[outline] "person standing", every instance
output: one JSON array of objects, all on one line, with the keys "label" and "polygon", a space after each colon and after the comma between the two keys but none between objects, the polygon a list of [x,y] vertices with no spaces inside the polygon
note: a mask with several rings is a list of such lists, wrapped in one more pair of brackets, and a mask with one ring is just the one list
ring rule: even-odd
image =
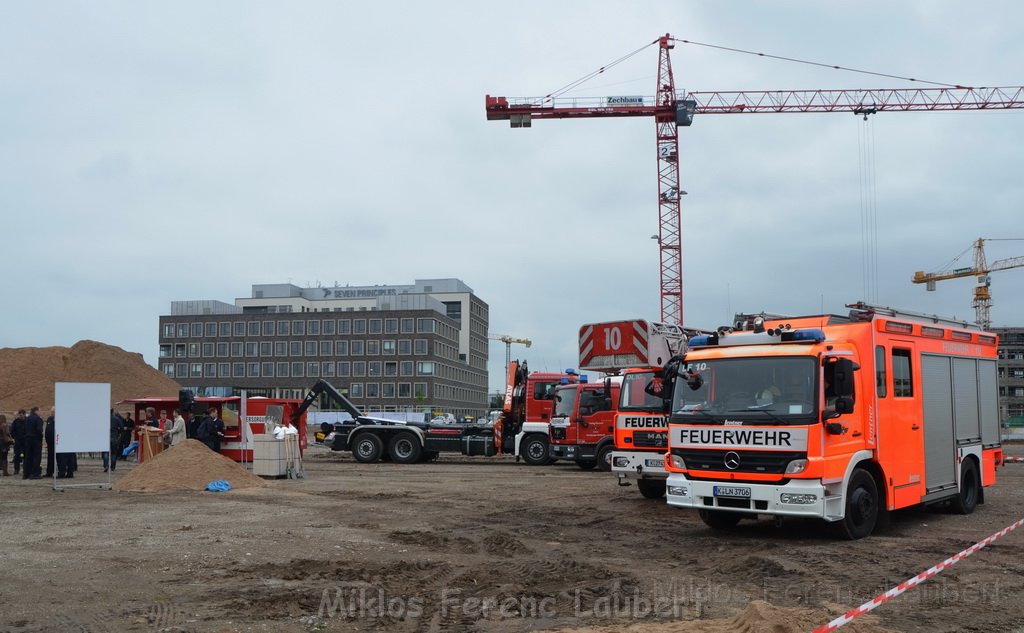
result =
[{"label": "person standing", "polygon": [[23,472],[23,479],[41,479],[41,468],[42,446],[44,435],[44,422],[38,414],[38,407],[32,407],[29,414],[26,418],[25,447],[25,462]]},{"label": "person standing", "polygon": [[8,456],[10,449],[14,442],[13,438],[10,433],[7,420],[6,415],[0,413],[0,475],[5,476],[9,476],[8,463]]},{"label": "person standing", "polygon": [[155,428],[160,428],[160,424],[156,417],[156,410],[152,407],[147,407],[145,411],[146,411],[147,418],[144,425]]},{"label": "person standing", "polygon": [[211,407],[209,411],[213,431],[212,436],[214,443],[212,447],[215,452],[219,453],[221,449],[221,444],[225,436],[225,426],[216,409]]},{"label": "person standing", "polygon": [[45,422],[44,436],[46,445],[46,465],[45,478],[53,477],[55,465],[55,421],[52,410]]},{"label": "person standing", "polygon": [[200,423],[196,432],[196,438],[203,442],[206,446],[215,452],[220,452],[220,445],[224,435],[224,423],[220,420],[216,408],[212,407],[208,409],[208,414]]},{"label": "person standing", "polygon": [[109,452],[102,453],[103,468],[103,472],[116,470],[116,464],[119,453],[123,450],[121,446],[123,429],[126,421],[112,408],[110,414],[109,441]]},{"label": "person standing", "polygon": [[179,410],[175,409],[173,412],[173,423],[166,433],[168,440],[169,446],[172,447],[183,442],[186,438],[186,426],[183,418]]},{"label": "person standing", "polygon": [[14,420],[11,424],[10,431],[11,435],[15,442],[13,446],[14,454],[13,459],[14,475],[18,475],[23,464],[25,453],[25,435],[27,423],[25,417],[26,411],[23,409],[18,410]]}]

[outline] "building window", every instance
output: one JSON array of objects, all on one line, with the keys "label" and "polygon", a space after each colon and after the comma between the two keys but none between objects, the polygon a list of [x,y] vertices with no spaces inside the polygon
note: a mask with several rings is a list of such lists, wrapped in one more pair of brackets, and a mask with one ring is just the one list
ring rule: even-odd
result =
[{"label": "building window", "polygon": [[319,344],[319,356],[334,356],[333,341],[321,341]]},{"label": "building window", "polygon": [[200,357],[200,343],[188,343],[188,356],[191,358],[196,358]]},{"label": "building window", "polygon": [[410,376],[414,375],[414,361],[400,361],[400,375],[405,376]]},{"label": "building window", "polygon": [[305,355],[311,357],[317,355],[317,341],[305,341]]},{"label": "building window", "polygon": [[290,366],[288,362],[277,362],[277,376],[280,378],[286,378],[290,376],[289,368]]},{"label": "building window", "polygon": [[244,347],[242,342],[231,342],[230,345],[230,355],[233,357],[240,357],[243,355],[243,351]]},{"label": "building window", "polygon": [[273,356],[273,342],[269,341],[260,342],[260,356],[265,357],[269,357]]},{"label": "building window", "polygon": [[218,333],[220,337],[227,337],[231,335],[231,322],[220,322],[218,325],[219,329]]},{"label": "building window", "polygon": [[210,343],[202,343],[202,357],[214,357],[214,345],[211,341]]},{"label": "building window", "polygon": [[348,355],[349,345],[349,341],[339,340],[335,342],[335,352],[337,356],[344,356]]},{"label": "building window", "polygon": [[894,397],[913,397],[913,383],[911,359],[911,351],[906,349],[897,349],[893,348],[892,353],[894,392]]},{"label": "building window", "polygon": [[276,328],[276,321],[262,321],[262,336],[274,336]]},{"label": "building window", "polygon": [[307,334],[310,335],[315,336],[320,334],[320,320],[308,320],[307,323]]},{"label": "building window", "polygon": [[278,336],[290,336],[290,332],[291,330],[289,321],[281,321],[277,323],[277,330]]},{"label": "building window", "polygon": [[411,383],[398,383],[398,398],[411,398]]},{"label": "building window", "polygon": [[382,375],[382,365],[381,361],[368,361],[368,369],[369,375],[374,377],[378,377]]},{"label": "building window", "polygon": [[274,341],[275,356],[283,357],[288,355],[288,341]]},{"label": "building window", "polygon": [[336,329],[336,321],[332,319],[328,320],[323,320],[322,325],[322,334],[325,335],[331,336],[335,335]]},{"label": "building window", "polygon": [[200,322],[191,323],[191,336],[197,338],[201,338],[203,335],[203,324]]},{"label": "building window", "polygon": [[414,383],[414,398],[425,398],[428,396],[427,383]]},{"label": "building window", "polygon": [[353,322],[353,328],[352,330],[354,334],[366,334],[366,319],[354,319]]},{"label": "building window", "polygon": [[251,337],[255,337],[260,335],[260,321],[250,321],[247,325],[247,336]]},{"label": "building window", "polygon": [[188,363],[176,363],[176,375],[179,377],[186,377],[188,374]]},{"label": "building window", "polygon": [[307,363],[306,372],[307,377],[320,377],[320,362],[311,362]]},{"label": "building window", "polygon": [[231,374],[231,364],[229,363],[223,362],[218,364],[218,376],[221,378],[230,378]]},{"label": "building window", "polygon": [[366,355],[379,355],[380,349],[380,341],[374,339],[372,340],[366,340]]},{"label": "building window", "polygon": [[174,363],[169,363],[163,366],[163,371],[166,375],[173,378],[175,374],[174,369]]},{"label": "building window", "polygon": [[165,323],[163,326],[163,338],[173,338],[175,335],[174,328],[174,324],[170,323]]},{"label": "building window", "polygon": [[262,365],[262,373],[264,377],[274,377],[274,362],[263,362]]},{"label": "building window", "polygon": [[367,383],[365,386],[366,391],[365,392],[367,398],[379,398],[380,396],[378,383]]},{"label": "building window", "polygon": [[412,351],[412,342],[409,340],[398,340],[398,354],[404,356],[411,355]]},{"label": "building window", "polygon": [[354,356],[360,356],[364,355],[364,342],[360,340],[351,341],[351,354]]},{"label": "building window", "polygon": [[253,357],[257,356],[258,352],[258,346],[257,342],[245,342],[245,355],[249,357]]},{"label": "building window", "polygon": [[350,383],[350,396],[354,398],[363,398],[363,385],[360,383]]},{"label": "building window", "polygon": [[362,377],[366,375],[366,361],[354,361],[352,364],[352,375],[355,376]]},{"label": "building window", "polygon": [[395,398],[395,383],[381,383],[381,397],[386,398]]},{"label": "building window", "polygon": [[305,336],[305,321],[292,321],[292,335],[299,336]]},{"label": "building window", "polygon": [[337,364],[337,375],[340,377],[346,377],[350,375],[350,361],[339,361]]},{"label": "building window", "polygon": [[292,377],[304,377],[304,362],[293,362],[291,365]]},{"label": "building window", "polygon": [[427,340],[423,339],[416,339],[414,343],[414,351],[415,355],[426,355],[428,352]]},{"label": "building window", "polygon": [[208,337],[215,337],[217,334],[217,322],[207,322],[204,324],[205,336]]},{"label": "building window", "polygon": [[167,358],[172,357],[172,344],[161,344],[159,351],[159,358]]},{"label": "building window", "polygon": [[382,355],[394,355],[396,350],[395,340],[383,340],[382,343]]},{"label": "building window", "polygon": [[202,378],[203,363],[191,363],[190,366],[190,371],[189,376],[192,378]]},{"label": "building window", "polygon": [[178,323],[176,329],[177,333],[177,337],[182,338],[187,338],[189,334],[188,323]]},{"label": "building window", "polygon": [[417,362],[417,371],[418,375],[433,375],[434,371],[434,362]]},{"label": "building window", "polygon": [[398,363],[395,361],[388,361],[384,363],[384,376],[398,376]]},{"label": "building window", "polygon": [[393,334],[398,333],[398,319],[384,319],[384,329],[385,333],[389,334]]},{"label": "building window", "polygon": [[237,321],[233,323],[232,335],[235,337],[244,337],[246,332],[245,327],[245,322],[241,321]]},{"label": "building window", "polygon": [[204,376],[208,378],[216,378],[216,363],[204,363]]},{"label": "building window", "polygon": [[335,373],[336,363],[334,362],[323,362],[323,377],[334,377]]},{"label": "building window", "polygon": [[232,377],[237,378],[245,378],[245,363],[237,362],[232,364]]},{"label": "building window", "polygon": [[369,334],[382,334],[382,319],[369,319]]},{"label": "building window", "polygon": [[338,322],[338,331],[337,329],[339,335],[346,335],[351,333],[351,323],[349,319],[339,319]]},{"label": "building window", "polygon": [[429,333],[435,331],[435,319],[421,318],[418,321],[418,332],[423,333]]},{"label": "building window", "polygon": [[402,318],[400,323],[401,327],[401,333],[415,333],[415,318]]},{"label": "building window", "polygon": [[217,342],[216,345],[216,357],[228,357],[228,342]]}]

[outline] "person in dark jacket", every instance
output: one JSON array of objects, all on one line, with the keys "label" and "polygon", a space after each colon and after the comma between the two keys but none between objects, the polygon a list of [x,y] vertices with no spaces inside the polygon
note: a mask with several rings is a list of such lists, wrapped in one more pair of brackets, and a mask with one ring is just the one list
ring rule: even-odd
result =
[{"label": "person in dark jacket", "polygon": [[200,423],[196,432],[196,438],[203,442],[206,446],[215,452],[220,452],[220,446],[224,436],[224,426],[223,422],[219,417],[217,409],[211,406],[208,411],[208,415]]},{"label": "person in dark jacket", "polygon": [[14,453],[12,458],[14,470],[13,474],[18,476],[24,459],[26,422],[25,417],[26,413],[24,409],[18,410],[15,418],[10,425],[10,433],[14,441],[13,449]]},{"label": "person in dark jacket", "polygon": [[9,476],[8,463],[8,455],[14,442],[13,438],[11,437],[9,427],[6,416],[0,413],[0,476]]},{"label": "person in dark jacket", "polygon": [[44,435],[46,447],[46,470],[44,474],[45,477],[53,477],[55,465],[55,420],[52,412],[45,422],[45,426]]},{"label": "person in dark jacket", "polygon": [[110,409],[110,416],[109,439],[109,452],[102,452],[103,472],[116,470],[116,465],[118,454],[123,450],[120,445],[123,430],[126,422],[114,409]]},{"label": "person in dark jacket", "polygon": [[44,437],[44,422],[38,414],[38,407],[32,407],[29,414],[26,418],[25,447],[25,461],[23,471],[23,479],[41,479],[41,472],[42,445]]}]

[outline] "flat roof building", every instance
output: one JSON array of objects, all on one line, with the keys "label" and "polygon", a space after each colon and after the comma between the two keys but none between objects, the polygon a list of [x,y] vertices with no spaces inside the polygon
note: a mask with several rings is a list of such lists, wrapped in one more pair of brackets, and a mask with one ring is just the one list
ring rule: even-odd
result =
[{"label": "flat roof building", "polygon": [[234,395],[244,388],[250,396],[301,397],[321,377],[343,390],[356,405],[367,411],[442,411],[457,415],[482,416],[487,410],[488,307],[461,279],[420,279],[409,285],[299,287],[292,284],[253,284],[250,297],[237,298],[233,304],[215,300],[173,301],[170,314],[159,318],[159,369],[198,395]]},{"label": "flat roof building", "polygon": [[998,366],[999,403],[1001,419],[1018,433],[1024,433],[1024,327],[992,327],[991,331],[999,335]]}]

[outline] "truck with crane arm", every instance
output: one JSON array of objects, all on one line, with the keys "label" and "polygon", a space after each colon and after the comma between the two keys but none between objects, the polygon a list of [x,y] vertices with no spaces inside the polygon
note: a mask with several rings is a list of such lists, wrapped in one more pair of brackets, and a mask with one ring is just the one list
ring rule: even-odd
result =
[{"label": "truck with crane arm", "polygon": [[667,504],[676,507],[697,509],[703,521],[714,529],[732,528],[742,519],[766,516],[816,518],[830,523],[839,537],[854,539],[865,537],[887,522],[890,511],[921,504],[948,504],[955,512],[967,514],[985,500],[985,488],[996,482],[996,468],[1005,461],[1000,443],[996,364],[998,337],[967,323],[855,302],[847,316],[827,314],[788,318],[758,318],[750,328],[720,328],[717,332],[690,338],[684,355],[666,367],[665,397],[671,402],[667,460]]}]

